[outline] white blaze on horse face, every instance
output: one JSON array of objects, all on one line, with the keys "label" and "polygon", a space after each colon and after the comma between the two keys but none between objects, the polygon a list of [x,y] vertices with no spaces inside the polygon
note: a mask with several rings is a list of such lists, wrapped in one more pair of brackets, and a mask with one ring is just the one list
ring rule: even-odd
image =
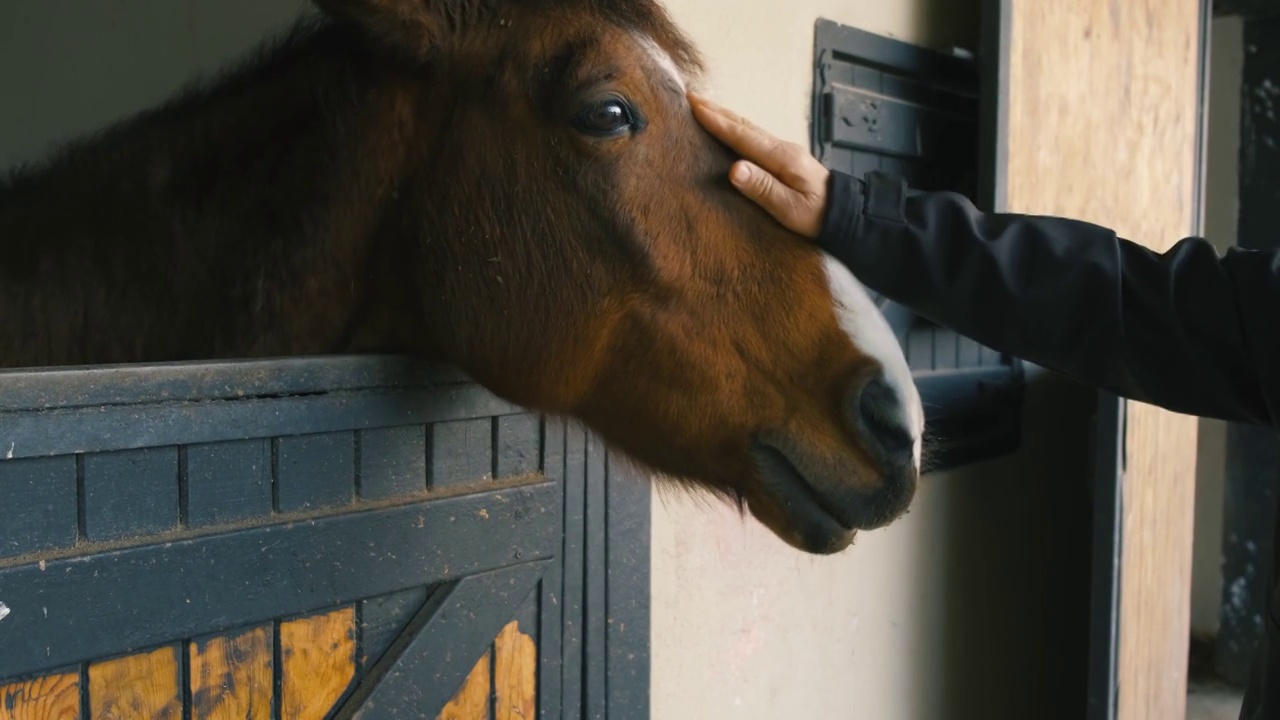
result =
[{"label": "white blaze on horse face", "polygon": [[914,459],[917,470],[921,460],[924,414],[920,397],[898,340],[888,323],[867,292],[843,263],[824,252],[823,256],[827,279],[840,326],[858,348],[881,364],[887,382],[895,391],[899,400],[900,420],[912,435]]},{"label": "white blaze on horse face", "polygon": [[638,35],[637,40],[641,46],[660,68],[666,72],[678,85],[682,92],[686,91],[686,83],[683,75],[668,52],[663,49],[650,37],[643,35]]}]

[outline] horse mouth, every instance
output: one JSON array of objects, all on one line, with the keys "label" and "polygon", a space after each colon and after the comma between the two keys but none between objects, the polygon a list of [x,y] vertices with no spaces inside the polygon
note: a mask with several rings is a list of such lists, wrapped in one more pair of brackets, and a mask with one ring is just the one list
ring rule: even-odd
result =
[{"label": "horse mouth", "polygon": [[849,527],[838,520],[837,515],[844,514],[828,506],[828,502],[814,488],[783,452],[772,446],[756,440],[751,444],[751,454],[757,469],[759,479],[782,518],[789,527],[784,539],[801,549],[812,554],[832,554],[847,548],[853,540],[858,528]]}]

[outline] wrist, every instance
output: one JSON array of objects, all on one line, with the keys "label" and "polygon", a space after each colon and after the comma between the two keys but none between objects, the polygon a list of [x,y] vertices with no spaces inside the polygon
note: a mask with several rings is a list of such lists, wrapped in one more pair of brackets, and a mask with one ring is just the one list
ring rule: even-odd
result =
[{"label": "wrist", "polygon": [[866,201],[866,185],[863,180],[837,170],[831,170],[827,179],[827,200],[816,240],[818,246],[828,252],[852,241]]}]

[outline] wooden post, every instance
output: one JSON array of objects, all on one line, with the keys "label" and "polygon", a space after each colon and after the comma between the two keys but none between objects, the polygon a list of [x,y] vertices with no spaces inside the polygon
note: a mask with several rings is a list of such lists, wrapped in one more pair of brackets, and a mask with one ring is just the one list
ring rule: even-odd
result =
[{"label": "wooden post", "polygon": [[[1163,249],[1199,229],[1201,118],[1202,10],[1199,3],[1161,0],[1055,0],[1051,2],[1012,2],[1008,73],[1007,202],[1010,211],[1066,216],[1098,223],[1150,248]],[[1122,517],[1117,717],[1123,720],[1178,718],[1185,714],[1197,420],[1131,402],[1128,411]]]}]

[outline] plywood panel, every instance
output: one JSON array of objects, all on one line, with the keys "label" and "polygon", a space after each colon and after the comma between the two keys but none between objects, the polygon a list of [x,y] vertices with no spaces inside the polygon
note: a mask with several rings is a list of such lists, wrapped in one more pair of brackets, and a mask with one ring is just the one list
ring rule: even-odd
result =
[{"label": "plywood panel", "polygon": [[78,673],[70,673],[39,678],[31,681],[0,686],[0,720],[77,720],[81,717],[80,708],[80,686]]},{"label": "plywood panel", "polygon": [[475,665],[462,686],[437,717],[437,720],[490,720],[491,673],[492,652],[490,649]]},{"label": "plywood panel", "polygon": [[[1200,3],[1159,0],[1076,0],[1049,2],[1013,2],[1009,69],[1008,204],[1011,211],[1070,216],[1114,228],[1121,236],[1161,250],[1195,231]],[[1118,715],[1122,720],[1183,717],[1185,704],[1197,421],[1150,407],[1130,404],[1123,522]]]},{"label": "plywood panel", "polygon": [[504,627],[495,642],[494,675],[494,694],[495,720],[520,720],[534,717],[536,713],[536,670],[538,658],[536,645],[533,638],[521,631],[518,622],[514,621]]},{"label": "plywood panel", "polygon": [[273,652],[271,628],[264,626],[233,637],[218,637],[193,643],[189,650],[192,720],[270,720],[273,699]]},{"label": "plywood panel", "polygon": [[182,714],[178,649],[171,647],[165,647],[153,651],[91,664],[88,668],[90,717],[94,720],[117,720],[125,718],[135,718],[139,720],[181,720]]},{"label": "plywood panel", "polygon": [[349,686],[355,674],[355,615],[353,607],[325,614],[282,623],[280,629],[281,663],[281,720],[322,720]]}]

